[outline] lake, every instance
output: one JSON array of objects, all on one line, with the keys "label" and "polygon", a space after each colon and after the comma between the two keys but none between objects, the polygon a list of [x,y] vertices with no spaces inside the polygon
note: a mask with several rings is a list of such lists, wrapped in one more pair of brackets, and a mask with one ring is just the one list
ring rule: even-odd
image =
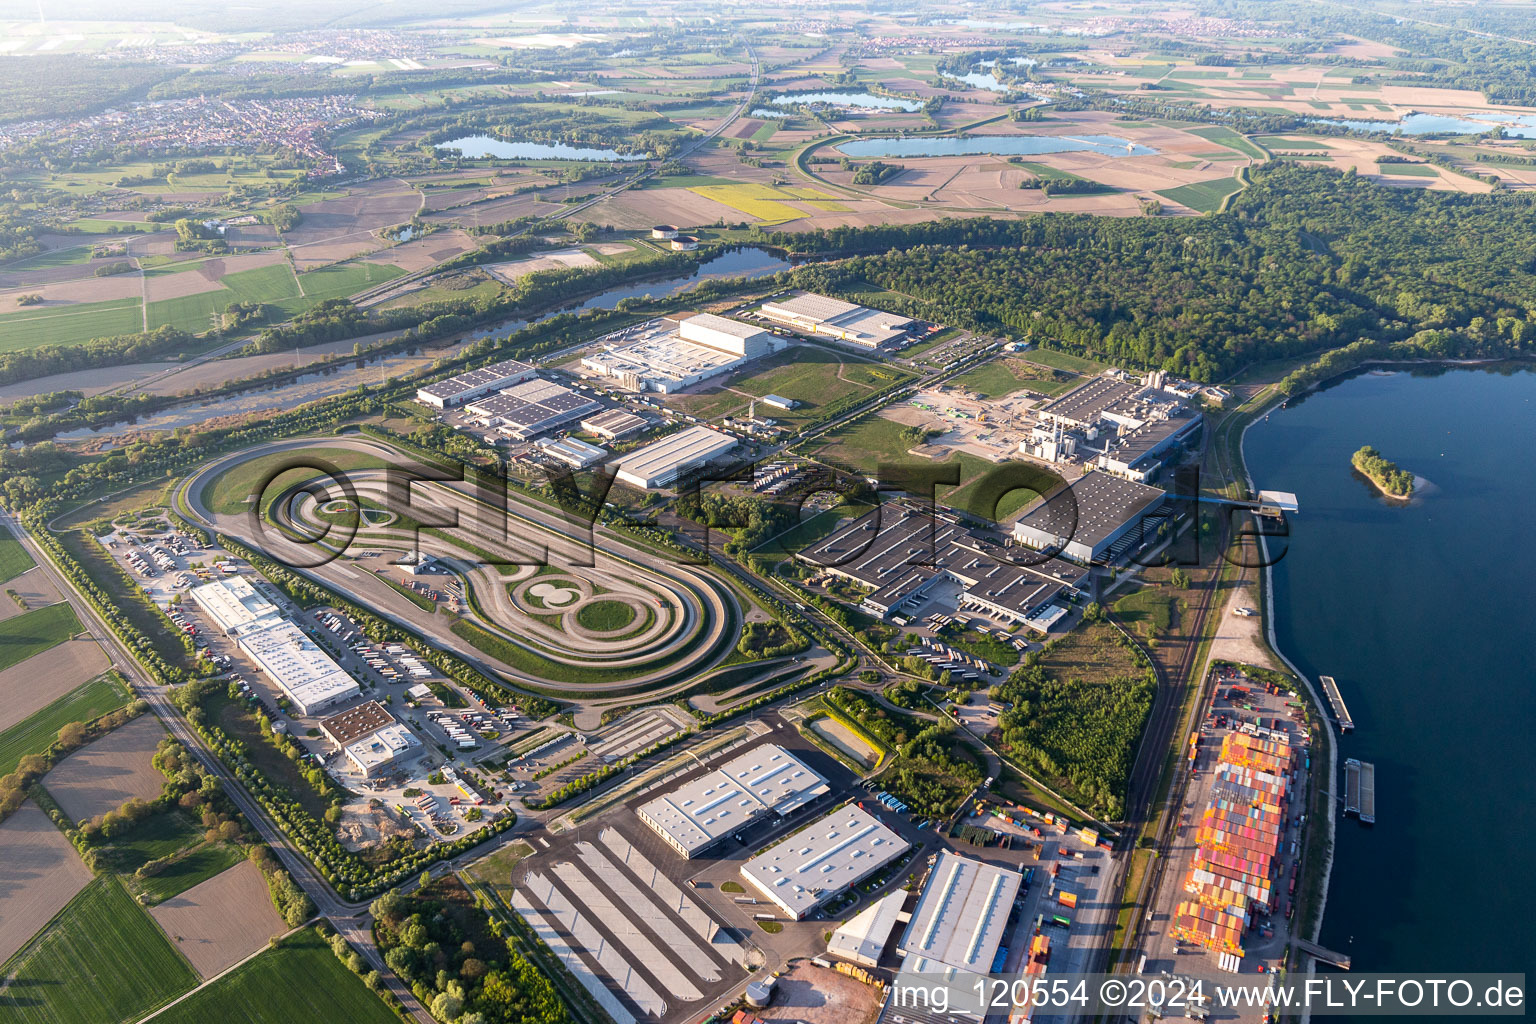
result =
[{"label": "lake", "polygon": [[1480,134],[1502,124],[1507,134],[1516,137],[1536,137],[1536,115],[1505,114],[1497,112],[1476,112],[1463,117],[1439,114],[1428,114],[1414,112],[1397,121],[1379,120],[1331,120],[1319,119],[1317,123],[1346,127],[1353,130],[1391,133],[1400,131],[1405,135],[1446,134]]},{"label": "lake", "polygon": [[610,162],[615,161],[633,161],[646,159],[645,154],[623,154],[611,149],[574,146],[563,143],[549,143],[525,141],[513,141],[476,134],[436,145],[439,150],[455,150],[464,158],[533,159],[557,159]]},{"label": "lake", "polygon": [[850,157],[886,158],[944,156],[995,155],[1030,155],[1077,151],[1091,151],[1110,156],[1146,155],[1156,154],[1156,150],[1118,137],[1103,135],[1063,136],[1006,135],[923,138],[861,139],[841,144],[834,148]]},{"label": "lake", "polygon": [[[1002,82],[990,70],[974,70],[965,74],[960,75],[949,72],[939,72],[941,77],[966,84],[972,87],[994,92],[1005,93],[1015,89],[1024,90],[1030,83],[1022,82],[1012,85]],[[1027,57],[1010,57],[1008,63],[1015,66],[1028,66],[1038,63],[1035,59]],[[996,66],[997,60],[982,60],[976,65],[976,69],[988,69]]]},{"label": "lake", "polygon": [[865,92],[811,92],[773,97],[770,103],[777,106],[822,105],[853,109],[901,110],[907,112],[915,112],[922,109],[922,102],[875,95]]},{"label": "lake", "polygon": [[[1529,365],[1482,368],[1358,374],[1275,411],[1248,431],[1245,452],[1257,487],[1297,491],[1301,510],[1292,520],[1287,552],[1275,568],[1273,603],[1278,644],[1304,673],[1335,675],[1357,725],[1354,734],[1340,738],[1340,755],[1376,763],[1376,825],[1371,829],[1341,815],[1321,943],[1354,957],[1354,971],[1526,971],[1536,958],[1528,911],[1536,902],[1536,743],[1536,693],[1529,664],[1536,612],[1528,590],[1536,568],[1530,510],[1536,498],[1536,463],[1523,439],[1536,434],[1536,374]],[[1351,468],[1349,455],[1366,443],[1429,483],[1409,506],[1392,507]]]}]

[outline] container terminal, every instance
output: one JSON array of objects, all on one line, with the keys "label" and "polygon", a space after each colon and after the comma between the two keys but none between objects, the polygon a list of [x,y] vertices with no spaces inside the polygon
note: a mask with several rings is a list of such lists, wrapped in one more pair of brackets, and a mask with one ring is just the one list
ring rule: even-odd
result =
[{"label": "container terminal", "polygon": [[1351,758],[1344,761],[1345,775],[1345,813],[1355,815],[1363,824],[1374,824],[1374,786],[1375,764]]},{"label": "container terminal", "polygon": [[1333,676],[1324,675],[1319,677],[1325,693],[1331,705],[1341,733],[1351,733],[1354,729],[1354,722]]}]

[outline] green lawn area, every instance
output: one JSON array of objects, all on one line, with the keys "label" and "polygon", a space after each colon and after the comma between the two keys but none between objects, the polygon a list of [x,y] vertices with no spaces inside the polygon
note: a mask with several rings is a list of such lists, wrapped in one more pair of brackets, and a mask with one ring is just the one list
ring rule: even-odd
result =
[{"label": "green lawn area", "polygon": [[577,612],[577,620],[582,626],[595,631],[611,631],[621,629],[633,623],[636,617],[634,609],[628,603],[612,600],[599,600],[583,606]]},{"label": "green lawn area", "polygon": [[1378,162],[1378,170],[1382,175],[1417,177],[1437,177],[1438,169],[1433,165],[1425,163]]},{"label": "green lawn area", "polygon": [[1158,195],[1202,213],[1208,213],[1217,210],[1226,198],[1239,190],[1243,186],[1234,178],[1229,177],[1202,182],[1198,182],[1165,190],[1156,191]]},{"label": "green lawn area", "polygon": [[854,403],[893,383],[908,380],[913,376],[909,371],[887,364],[842,354],[816,345],[795,345],[758,361],[742,375],[721,386],[670,403],[697,417],[711,419],[746,411],[751,398],[775,394],[801,403],[795,410],[780,410],[759,406],[758,414],[793,424],[821,419],[838,403]]},{"label": "green lawn area", "polygon": [[[319,448],[305,453],[279,453],[241,463],[220,474],[205,486],[200,499],[214,512],[221,515],[236,515],[247,511],[247,500],[258,487],[266,476],[286,464],[302,460],[306,456],[325,461],[342,471],[362,469],[386,468],[385,460],[363,453],[340,449]],[[269,502],[282,487],[321,474],[318,470],[303,471],[296,469],[274,480],[265,493]]]},{"label": "green lawn area", "polygon": [[1145,587],[1116,600],[1114,610],[1120,619],[1130,625],[1134,631],[1142,631],[1148,628],[1155,633],[1165,633],[1171,626],[1174,597],[1166,591],[1156,587]]},{"label": "green lawn area", "polygon": [[143,879],[136,878],[124,879],[137,893],[146,896],[150,904],[157,904],[177,895],[239,863],[244,858],[240,847],[226,842],[204,842],[158,873]]},{"label": "green lawn area", "polygon": [[782,122],[778,121],[767,121],[755,131],[751,137],[752,141],[761,143],[770,140],[775,133],[782,127]]},{"label": "green lawn area", "polygon": [[[114,876],[100,876],[87,885],[33,942],[0,970],[1,975],[15,974],[7,990],[9,1006],[4,1018],[13,1024],[115,1024],[136,1020],[198,984],[199,977],[142,908],[137,905]],[[273,984],[272,989],[311,995],[306,989]]]},{"label": "green lawn area", "polygon": [[65,641],[83,630],[76,616],[68,603],[62,602],[40,608],[0,621],[0,669],[9,668],[34,655]]},{"label": "green lawn area", "polygon": [[986,398],[1002,397],[1026,388],[1047,395],[1059,394],[1076,384],[1076,380],[1058,376],[1052,369],[1043,369],[1019,358],[1001,357],[992,360],[955,378],[951,383],[976,392]]},{"label": "green lawn area", "polygon": [[96,338],[138,333],[143,329],[142,301],[136,297],[101,302],[34,307],[0,316],[0,352],[23,350],[44,345],[68,345],[82,343]]},{"label": "green lawn area", "polygon": [[907,453],[912,444],[900,438],[901,432],[906,429],[903,425],[876,415],[868,415],[848,424],[843,424],[824,438],[825,443],[816,452],[817,456],[833,460],[867,473],[873,473],[880,461],[898,461],[909,458]]},{"label": "green lawn area", "polygon": [[1042,180],[1086,180],[1074,173],[1045,164],[1036,162],[1023,161],[1018,164]]},{"label": "green lawn area", "polygon": [[1255,159],[1266,159],[1266,154],[1237,132],[1224,126],[1217,125],[1187,129],[1188,132],[1214,142]]},{"label": "green lawn area", "polygon": [[1258,136],[1255,141],[1272,150],[1325,150],[1329,148],[1323,143],[1313,139],[1276,136]]},{"label": "green lawn area", "polygon": [[402,275],[404,271],[392,265],[369,263],[355,263],[327,267],[305,273],[298,279],[305,295],[302,299],[279,303],[291,313],[298,313],[326,299],[346,297],[368,288],[384,283]]},{"label": "green lawn area", "polygon": [[965,453],[959,453],[949,462],[958,462],[961,467],[961,484],[954,488],[942,486],[937,490],[937,499],[940,505],[962,510],[984,519],[1001,521],[1025,507],[1039,496],[1036,491],[1025,488],[1011,490],[998,496],[995,509],[986,506],[992,502],[981,494],[981,487],[988,474],[999,471],[999,464]]},{"label": "green lawn area", "polygon": [[8,527],[0,525],[0,582],[9,581],[34,566],[34,561]]},{"label": "green lawn area", "polygon": [[77,245],[41,253],[7,265],[6,270],[34,270],[82,264],[91,259],[91,250],[89,246]]},{"label": "green lawn area", "polygon": [[155,1018],[158,1024],[268,1024],[329,1021],[333,1024],[398,1024],[398,1019],[387,1006],[341,963],[315,930],[307,929],[285,939],[247,963]]},{"label": "green lawn area", "polygon": [[13,771],[23,756],[43,753],[56,738],[59,729],[70,722],[88,722],[126,705],[130,696],[125,688],[110,675],[102,675],[84,684],[47,705],[20,722],[0,733],[0,777]]},{"label": "green lawn area", "polygon": [[110,841],[104,848],[105,863],[112,869],[123,874],[132,873],[145,863],[172,854],[200,840],[202,836],[197,824],[179,808],[156,813],[136,824],[129,832]]},{"label": "green lawn area", "polygon": [[1042,366],[1089,374],[1095,374],[1105,368],[1106,364],[1092,359],[1057,350],[1036,347],[1029,350],[1021,356],[1024,360]]}]

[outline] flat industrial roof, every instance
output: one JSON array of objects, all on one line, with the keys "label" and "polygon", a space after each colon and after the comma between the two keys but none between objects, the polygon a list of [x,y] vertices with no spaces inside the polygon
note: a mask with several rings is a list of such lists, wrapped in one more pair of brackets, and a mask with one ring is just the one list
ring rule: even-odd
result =
[{"label": "flat industrial roof", "polygon": [[787,814],[830,791],[827,782],[793,755],[774,743],[756,747],[674,790],[640,806],[639,813],[691,855],[765,813]]},{"label": "flat industrial roof", "polygon": [[933,866],[900,947],[906,958],[902,969],[912,971],[935,971],[951,969],[987,974],[1001,942],[1012,905],[1023,878],[1015,869],[996,866],[944,851]]},{"label": "flat industrial roof", "polygon": [[851,302],[813,293],[804,293],[785,299],[771,301],[763,304],[763,308],[771,307],[799,317],[825,322],[837,317],[851,313],[864,307]]},{"label": "flat industrial roof", "polygon": [[910,844],[868,812],[852,804],[835,811],[747,862],[740,873],[785,911],[799,919],[836,894],[883,867],[908,849]]},{"label": "flat industrial roof", "polygon": [[1065,536],[1075,542],[1094,547],[1165,499],[1166,491],[1104,472],[1094,471],[1086,474],[1029,508],[1016,524],[1016,530],[1031,530],[1053,538]]},{"label": "flat industrial roof", "polygon": [[605,433],[620,435],[643,428],[646,424],[646,419],[621,409],[614,408],[587,417],[582,420],[583,427],[596,433]]},{"label": "flat industrial roof", "polygon": [[710,313],[701,313],[682,319],[679,323],[705,328],[742,339],[752,338],[767,333],[762,328],[725,317]]},{"label": "flat industrial roof", "polygon": [[412,749],[420,747],[421,743],[403,724],[395,722],[375,731],[369,735],[346,746],[347,755],[366,773],[370,773],[376,767],[393,761]]},{"label": "flat industrial roof", "polygon": [[188,592],[201,609],[214,619],[217,626],[228,634],[268,619],[274,619],[279,614],[276,606],[256,592],[250,582],[241,576],[221,578],[195,587]]},{"label": "flat industrial roof", "polygon": [[466,410],[473,415],[500,419],[524,432],[531,432],[546,425],[553,425],[573,419],[600,406],[597,401],[556,382],[536,379],[523,382],[467,404]]},{"label": "flat industrial roof", "polygon": [[318,727],[336,743],[344,747],[358,739],[373,733],[394,721],[393,717],[384,706],[377,701],[369,701],[322,720]]},{"label": "flat industrial roof", "polygon": [[1105,376],[1096,376],[1074,389],[1046,403],[1037,410],[1038,416],[1056,418],[1076,423],[1089,424],[1096,422],[1107,408],[1130,397],[1142,389],[1143,385]]},{"label": "flat industrial roof", "polygon": [[650,481],[688,471],[735,447],[738,442],[736,438],[702,425],[696,425],[658,440],[625,455],[620,462],[622,474],[640,481]]},{"label": "flat industrial roof", "polygon": [[419,391],[437,398],[446,400],[469,390],[525,373],[534,372],[532,364],[513,359],[499,362],[424,386]]},{"label": "flat industrial roof", "polygon": [[904,890],[897,890],[874,903],[834,931],[828,942],[827,953],[870,966],[876,965],[901,915],[908,893]]},{"label": "flat industrial roof", "polygon": [[360,692],[360,685],[295,624],[287,620],[281,620],[275,624],[240,637],[238,643],[291,698],[306,708],[322,706],[351,694]]}]

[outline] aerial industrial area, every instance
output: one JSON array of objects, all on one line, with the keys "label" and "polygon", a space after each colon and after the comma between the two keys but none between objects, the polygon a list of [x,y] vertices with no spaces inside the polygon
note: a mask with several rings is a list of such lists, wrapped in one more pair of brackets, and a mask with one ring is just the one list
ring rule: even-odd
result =
[{"label": "aerial industrial area", "polygon": [[[1329,917],[1330,886],[1369,887],[1383,843],[1426,820],[1381,724],[1381,685],[1352,626],[1318,649],[1296,631],[1318,584],[1281,564],[1314,523],[1427,529],[1438,488],[1374,449],[1364,471],[1314,419],[1357,383],[1376,423],[1405,363],[1417,387],[1440,370],[1524,358],[1536,317],[1523,238],[1536,176],[1526,50],[1502,5],[1416,17],[1412,0],[1347,12],[1240,1],[1181,10],[1066,4],[627,9],[284,3],[254,9],[22,11],[0,38],[0,928],[0,1020],[29,1024],[199,1024],[208,1020],[448,1024],[994,1024],[1303,1018],[1274,1004],[1063,1007],[1042,994],[1058,981],[1101,976],[1165,990],[1387,970],[1366,922]],[[958,991],[999,982],[1000,1000],[969,1010],[914,995],[924,981]]]}]

